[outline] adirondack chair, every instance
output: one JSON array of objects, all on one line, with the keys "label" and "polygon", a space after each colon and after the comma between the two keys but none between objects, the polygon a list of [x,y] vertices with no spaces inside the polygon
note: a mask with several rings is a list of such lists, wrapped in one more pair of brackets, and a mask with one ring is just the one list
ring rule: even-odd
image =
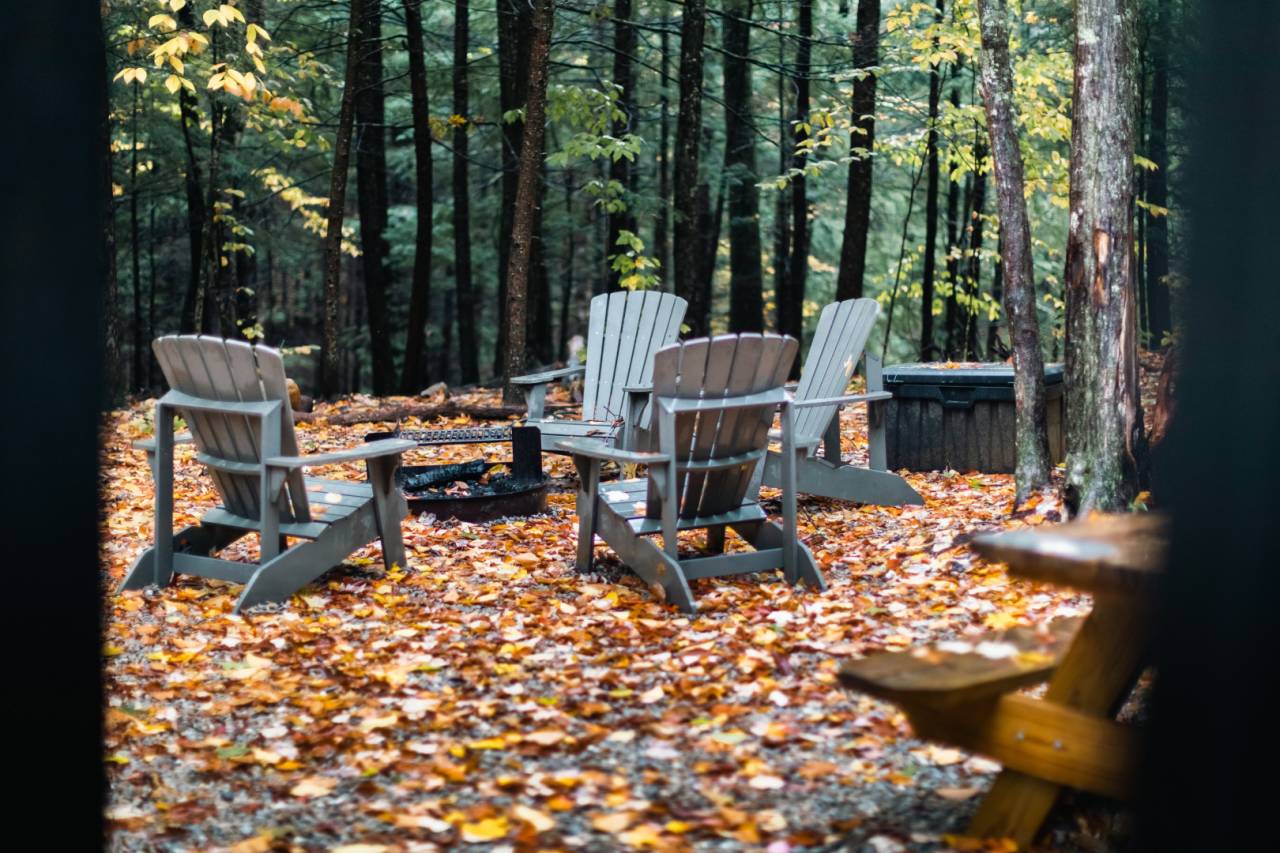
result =
[{"label": "adirondack chair", "polygon": [[[385,566],[405,565],[405,553],[399,525],[408,509],[393,479],[401,454],[416,445],[407,439],[371,442],[349,450],[301,456],[295,436],[283,363],[277,350],[206,336],[168,336],[156,339],[153,349],[171,390],[156,403],[155,439],[134,445],[147,452],[155,483],[155,544],[138,557],[121,585],[121,590],[168,584],[176,572],[246,584],[233,610],[264,602],[282,600],[344,559],[357,548],[380,537]],[[223,504],[205,513],[198,524],[173,533],[173,445],[193,441]],[[365,459],[368,467],[368,483],[358,483],[303,477],[303,468]],[[251,532],[260,534],[260,561],[257,565],[216,558],[209,555]],[[180,414],[190,427],[190,434],[174,436],[174,417]],[[304,541],[289,547],[287,536]]]},{"label": "adirondack chair", "polygon": [[[794,398],[796,446],[805,451],[796,474],[797,491],[823,497],[886,505],[923,504],[923,499],[902,477],[885,470],[886,463],[883,403],[892,396],[883,389],[879,360],[867,352],[867,393],[851,395],[845,393],[880,310],[876,300],[861,298],[829,304],[822,310]],[[845,464],[841,458],[839,412],[847,404],[868,403],[869,445],[869,468]],[[764,485],[781,486],[781,455],[771,452],[761,469]],[[816,454],[821,444],[822,456]]]},{"label": "adirondack chair", "polygon": [[[596,295],[591,302],[586,350],[587,364],[513,378],[511,383],[524,387],[527,404],[526,425],[537,427],[542,433],[542,450],[557,452],[556,443],[564,438],[590,436],[632,449],[642,443],[648,412],[641,412],[620,431],[618,425],[626,416],[628,393],[643,391],[645,401],[652,376],[653,353],[676,340],[687,306],[687,300],[672,294],[653,291],[619,292]],[[578,374],[584,374],[584,398],[580,420],[544,417],[547,384]]]},{"label": "adirondack chair", "polygon": [[[559,450],[572,454],[579,474],[577,569],[588,572],[592,564],[594,536],[598,533],[654,591],[687,612],[696,610],[688,581],[694,579],[782,568],[790,584],[802,580],[821,590],[826,584],[810,552],[797,540],[794,463],[798,454],[792,442],[792,408],[784,384],[799,344],[792,338],[773,335],[746,334],[697,339],[662,348],[655,354],[653,372],[657,451],[639,451],[613,448],[592,439],[560,440]],[[768,519],[750,487],[754,471],[767,452],[768,432],[779,406],[782,414],[783,474],[782,525]],[[677,553],[677,531],[706,528],[709,555],[682,559]],[[600,469],[603,461],[647,465],[647,476],[600,485]],[[731,528],[756,548],[754,552],[724,554],[725,528]],[[646,537],[660,532],[664,540],[662,549]]]}]

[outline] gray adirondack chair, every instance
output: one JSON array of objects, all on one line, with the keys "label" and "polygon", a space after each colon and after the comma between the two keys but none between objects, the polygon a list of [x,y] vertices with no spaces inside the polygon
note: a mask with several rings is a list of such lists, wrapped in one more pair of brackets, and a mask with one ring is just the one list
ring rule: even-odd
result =
[{"label": "gray adirondack chair", "polygon": [[[803,582],[824,589],[826,584],[809,550],[797,540],[794,464],[799,454],[792,445],[792,408],[784,384],[799,345],[793,338],[774,335],[745,334],[696,339],[663,348],[654,357],[653,402],[657,436],[657,451],[637,451],[613,448],[592,439],[561,440],[558,449],[573,454],[580,477],[577,504],[579,527],[576,565],[581,572],[591,568],[595,534],[600,534],[626,564],[666,600],[689,612],[696,609],[688,580],[782,568],[789,583]],[[782,524],[769,520],[752,487],[754,472],[767,452],[769,429],[780,406],[782,415],[783,471]],[[681,559],[677,551],[677,531],[706,528],[708,555]],[[602,461],[646,464],[646,477],[600,484]],[[756,548],[754,552],[724,553],[726,528],[731,528]],[[647,537],[660,532],[664,540],[662,549]]]},{"label": "gray adirondack chair", "polygon": [[[526,424],[541,429],[543,450],[559,452],[555,444],[563,438],[590,436],[625,447],[641,445],[647,413],[638,414],[635,420],[627,419],[628,393],[646,392],[651,383],[653,353],[676,340],[687,306],[687,300],[672,294],[653,291],[618,292],[596,295],[591,301],[586,349],[587,364],[513,378],[511,383],[524,387],[528,409]],[[579,420],[544,417],[546,389],[549,383],[579,374],[584,376],[582,413]],[[625,419],[627,427],[620,429],[618,424]]]},{"label": "gray adirondack chair", "polygon": [[[147,451],[155,483],[155,545],[140,554],[121,585],[121,590],[168,584],[176,572],[245,584],[234,611],[262,602],[282,600],[344,559],[357,548],[380,537],[385,565],[406,565],[400,525],[408,509],[393,479],[401,453],[416,446],[409,440],[375,441],[350,450],[299,456],[282,359],[276,350],[208,336],[168,336],[157,339],[152,347],[171,390],[157,402],[155,420],[156,439],[134,445]],[[198,524],[173,532],[173,445],[193,441],[223,504],[205,513]],[[303,477],[303,468],[365,459],[368,467],[368,483],[358,483]],[[211,553],[252,532],[260,534],[260,563],[256,565],[212,557]],[[180,414],[191,428],[188,435],[174,436],[174,417]],[[286,536],[303,541],[289,546]]]},{"label": "gray adirondack chair", "polygon": [[[884,403],[892,395],[883,390],[880,361],[867,352],[867,393],[850,395],[845,393],[858,361],[864,357],[864,348],[880,310],[876,300],[863,298],[829,304],[822,310],[794,397],[796,446],[806,452],[796,471],[796,487],[799,492],[818,496],[884,505],[923,504],[921,496],[900,476],[886,470]],[[868,404],[869,466],[865,468],[841,461],[839,413],[844,406],[859,403]],[[771,452],[761,469],[764,485],[781,486],[781,454]]]}]

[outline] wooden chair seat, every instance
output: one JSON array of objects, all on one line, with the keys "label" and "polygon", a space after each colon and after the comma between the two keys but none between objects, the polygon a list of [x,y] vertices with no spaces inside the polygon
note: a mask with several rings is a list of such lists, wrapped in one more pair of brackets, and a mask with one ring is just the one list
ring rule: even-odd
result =
[{"label": "wooden chair seat", "polygon": [[[886,469],[884,405],[891,395],[883,391],[879,361],[864,351],[880,310],[877,300],[861,297],[829,304],[822,309],[794,397],[795,415],[795,446],[807,450],[796,471],[797,491],[811,495],[883,505],[923,504],[923,499],[902,477]],[[868,405],[868,467],[855,466],[844,462],[841,455],[840,412],[846,405]],[[760,472],[764,485],[777,486],[781,483],[781,455],[771,452]],[[866,358],[867,393],[850,395],[846,392],[858,362]]]},{"label": "wooden chair seat", "polygon": [[[147,452],[155,483],[155,545],[140,553],[121,585],[122,590],[169,583],[176,572],[245,584],[234,611],[259,603],[284,599],[367,543],[380,538],[386,566],[405,565],[405,552],[399,526],[408,509],[393,477],[402,452],[415,446],[411,441],[392,439],[327,453],[299,456],[281,356],[273,349],[205,336],[165,336],[154,342],[155,354],[171,389],[157,404],[155,422],[156,440],[138,443]],[[222,502],[202,516],[200,523],[172,533],[174,420],[180,413],[190,426],[198,462],[206,467]],[[359,460],[367,463],[368,481],[362,484],[303,476],[304,468]],[[260,541],[260,564],[248,564],[212,555],[248,533],[256,533]],[[289,538],[307,541],[290,545]]]},{"label": "wooden chair seat", "polygon": [[[628,448],[639,446],[638,434],[648,419],[647,397],[641,407],[643,422],[632,424],[627,415],[632,405],[628,390],[652,385],[654,352],[676,340],[687,308],[687,301],[673,294],[654,291],[619,291],[595,296],[591,301],[586,349],[587,364],[512,378],[511,383],[524,389],[527,406],[526,425],[539,428],[543,451],[561,452],[557,443],[564,439],[591,438]],[[546,390],[550,383],[577,375],[583,376],[583,401],[580,419],[545,417]]]},{"label": "wooden chair seat", "polygon": [[[774,335],[744,334],[697,339],[663,348],[653,357],[653,405],[657,450],[640,452],[585,439],[560,441],[557,448],[573,455],[580,479],[577,503],[579,522],[577,568],[586,572],[592,565],[594,536],[599,534],[654,592],[688,612],[696,609],[688,580],[782,569],[787,581],[825,589],[825,582],[810,551],[798,541],[795,522],[794,463],[798,453],[791,442],[792,403],[783,386],[798,345],[793,338]],[[755,499],[757,471],[767,453],[768,429],[779,407],[782,413],[784,458],[782,524],[769,520]],[[647,465],[646,478],[601,484],[601,464],[605,462]],[[678,542],[679,530],[706,529],[706,556],[680,556]],[[727,528],[755,547],[751,552],[724,553]],[[654,533],[663,536],[661,549],[651,540]]]},{"label": "wooden chair seat", "polygon": [[[1082,620],[1078,618],[1055,619],[1044,634],[1018,628],[980,640],[926,647],[904,652],[885,652],[842,663],[838,678],[845,687],[899,704],[905,707],[921,705],[944,708],[994,697],[1050,679]],[[962,645],[973,650],[963,652]]]}]

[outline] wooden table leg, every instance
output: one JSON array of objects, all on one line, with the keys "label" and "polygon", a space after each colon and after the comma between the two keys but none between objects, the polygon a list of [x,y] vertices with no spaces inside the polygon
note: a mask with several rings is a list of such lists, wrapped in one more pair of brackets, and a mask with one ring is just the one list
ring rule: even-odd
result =
[{"label": "wooden table leg", "polygon": [[[1132,599],[1097,595],[1093,610],[1085,621],[1050,682],[1045,698],[1078,710],[1111,718],[1116,713],[1140,674],[1147,651],[1144,643],[1146,614]],[[998,777],[969,825],[968,834],[975,837],[1010,837],[1024,848],[1033,842],[1058,795],[1061,786],[1012,770],[1004,770]]]}]

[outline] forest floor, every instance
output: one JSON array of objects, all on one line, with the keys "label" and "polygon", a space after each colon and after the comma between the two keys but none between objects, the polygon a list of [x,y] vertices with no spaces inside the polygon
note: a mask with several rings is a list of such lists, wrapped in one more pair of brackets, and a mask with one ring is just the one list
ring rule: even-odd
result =
[{"label": "forest floor", "polygon": [[[576,574],[572,466],[564,457],[543,457],[553,483],[546,514],[479,525],[415,517],[403,523],[409,566],[385,573],[375,543],[286,603],[231,616],[237,586],[182,577],[169,589],[111,594],[129,564],[151,540],[152,487],[145,460],[128,442],[149,432],[149,406],[141,402],[106,423],[102,479],[104,502],[106,745],[110,847],[117,850],[273,850],[414,851],[458,846],[482,849],[870,850],[1013,849],[1006,842],[959,837],[999,764],[914,738],[903,716],[891,705],[843,691],[834,680],[840,659],[1084,614],[1088,596],[1014,580],[965,546],[977,532],[1058,521],[1062,508],[1047,496],[1015,508],[1010,476],[948,472],[907,475],[926,505],[893,509],[802,498],[800,530],[831,586],[823,593],[785,586],[778,577],[695,581],[698,614],[685,616],[658,602],[600,543],[595,576]],[[1073,796],[1054,813],[1042,849],[1099,851],[1117,848],[1129,834],[1127,815],[1095,797]],[[375,404],[358,398],[319,408],[316,418],[297,427],[303,453],[350,446],[377,425],[328,426],[325,415]],[[176,482],[177,524],[192,522],[217,500],[190,447],[179,447]],[[416,450],[420,462],[504,457],[504,444]],[[860,412],[844,413],[845,450],[865,458],[865,422]],[[326,468],[325,477],[363,479],[360,467]],[[1144,359],[1144,385],[1151,398],[1152,359]],[[479,393],[467,400],[494,406],[497,397]],[[442,419],[416,427],[458,426]]]}]

